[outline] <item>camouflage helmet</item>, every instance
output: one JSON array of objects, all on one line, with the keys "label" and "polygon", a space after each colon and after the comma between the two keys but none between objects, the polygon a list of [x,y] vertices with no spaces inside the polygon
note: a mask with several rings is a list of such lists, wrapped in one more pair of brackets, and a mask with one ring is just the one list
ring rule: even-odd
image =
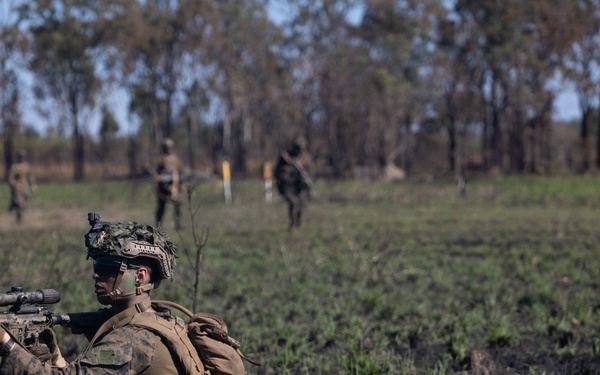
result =
[{"label": "camouflage helmet", "polygon": [[165,137],[162,141],[162,148],[164,152],[171,152],[173,149],[175,144],[173,139],[169,137]]},{"label": "camouflage helmet", "polygon": [[85,243],[87,251],[87,258],[95,259],[99,257],[116,257],[125,259],[128,263],[135,264],[135,258],[147,258],[155,261],[159,272],[158,279],[172,279],[175,260],[175,245],[161,232],[149,225],[132,222],[108,222],[100,221],[100,215],[96,213],[88,213],[88,220],[91,228],[85,236]]},{"label": "camouflage helmet", "polygon": [[306,138],[302,136],[297,136],[299,137],[296,137],[292,140],[290,148],[289,147],[288,152],[291,156],[295,157],[297,156],[304,151],[307,147],[307,143]]},{"label": "camouflage helmet", "polygon": [[306,149],[308,143],[305,137],[303,136],[298,136],[297,138],[296,136],[292,142],[292,146],[302,150]]},{"label": "camouflage helmet", "polygon": [[27,157],[27,151],[23,149],[21,149],[16,153],[16,157],[17,161],[21,162],[25,160]]}]

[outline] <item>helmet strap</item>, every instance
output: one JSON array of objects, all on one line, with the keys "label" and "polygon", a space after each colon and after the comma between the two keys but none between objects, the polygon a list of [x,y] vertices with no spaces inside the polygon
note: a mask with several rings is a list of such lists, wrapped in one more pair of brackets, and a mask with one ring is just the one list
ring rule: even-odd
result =
[{"label": "helmet strap", "polygon": [[128,268],[128,260],[122,257],[121,263],[119,267],[119,272],[117,276],[113,285],[113,291],[107,294],[113,301],[134,295],[140,295],[144,292],[154,289],[154,283],[144,284],[146,285],[137,286],[133,289],[125,291],[122,290],[118,287],[121,285],[124,275]]}]

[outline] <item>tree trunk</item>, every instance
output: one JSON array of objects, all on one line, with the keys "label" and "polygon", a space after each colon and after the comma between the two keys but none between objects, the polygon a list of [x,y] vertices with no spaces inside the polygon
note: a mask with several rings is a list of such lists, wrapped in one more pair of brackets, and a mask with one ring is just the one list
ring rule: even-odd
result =
[{"label": "tree trunk", "polygon": [[590,170],[590,155],[589,132],[589,124],[591,111],[588,106],[582,111],[582,115],[580,131],[580,138],[582,157],[581,171],[584,173]]},{"label": "tree trunk", "polygon": [[449,143],[448,152],[448,159],[450,171],[456,171],[456,152],[457,154],[456,126],[454,116],[455,115],[449,114],[448,133],[448,139]]},{"label": "tree trunk", "polygon": [[10,93],[12,85],[8,85],[3,88],[2,94],[10,95],[11,97],[7,102],[0,112],[0,119],[4,127],[4,151],[5,173],[4,179],[8,180],[9,167],[13,164],[14,146],[14,139],[19,127],[19,115],[17,107],[18,105],[18,95],[15,87],[14,92]]},{"label": "tree trunk", "polygon": [[129,173],[130,177],[133,177],[137,175],[137,149],[136,145],[135,136],[134,137],[133,135],[129,137],[128,150],[128,159]]},{"label": "tree trunk", "polygon": [[196,137],[197,129],[198,127],[196,123],[196,119],[193,115],[193,112],[190,110],[188,110],[187,122],[188,148],[188,163],[189,167],[193,170],[195,169],[195,163],[194,146],[197,141]]},{"label": "tree trunk", "polygon": [[497,107],[494,105],[492,105],[492,111],[491,134],[490,144],[492,157],[491,160],[491,166],[494,168],[501,168],[502,153],[501,150],[501,136],[499,115]]},{"label": "tree trunk", "polygon": [[[5,131],[4,138],[4,155],[5,169],[5,173],[4,180],[7,181],[8,179],[8,172],[13,162],[12,158],[13,152],[13,137],[10,133]],[[9,126],[5,123],[5,129]]]},{"label": "tree trunk", "polygon": [[78,117],[78,107],[77,103],[76,94],[72,94],[71,103],[71,113],[73,125],[73,168],[73,177],[74,181],[79,181],[83,180],[84,174],[84,150],[83,137],[80,132]]},{"label": "tree trunk", "polygon": [[240,114],[234,121],[232,128],[232,150],[231,148],[232,155],[232,170],[238,173],[242,174],[246,173],[246,160],[247,154],[246,145],[244,139],[244,114]]},{"label": "tree trunk", "polygon": [[[600,169],[600,107],[598,108],[597,117],[597,128],[596,147],[596,167]],[[600,98],[600,93],[599,95],[599,100]]]},{"label": "tree trunk", "polygon": [[523,172],[525,167],[525,163],[524,136],[524,130],[525,126],[523,123],[523,117],[520,109],[516,109],[516,115],[512,122],[512,128],[510,136],[510,168],[511,172]]},{"label": "tree trunk", "polygon": [[404,117],[404,122],[403,124],[405,141],[407,146],[406,149],[405,156],[403,160],[403,167],[405,171],[407,178],[410,178],[412,174],[413,161],[414,157],[414,139],[411,128],[412,121],[412,117],[408,114]]}]

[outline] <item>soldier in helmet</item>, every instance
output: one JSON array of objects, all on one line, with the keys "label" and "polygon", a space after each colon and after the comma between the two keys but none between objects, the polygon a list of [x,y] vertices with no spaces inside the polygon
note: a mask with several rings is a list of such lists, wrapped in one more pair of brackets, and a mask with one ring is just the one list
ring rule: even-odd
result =
[{"label": "soldier in helmet", "polygon": [[26,152],[22,150],[17,153],[16,162],[11,165],[8,175],[8,183],[10,188],[11,198],[9,207],[9,211],[14,211],[16,216],[16,222],[21,223],[23,215],[23,212],[27,206],[31,194],[36,188],[36,182],[30,166],[26,159]]},{"label": "soldier in helmet", "polygon": [[277,189],[288,205],[289,231],[299,227],[301,224],[303,209],[305,202],[312,192],[312,183],[309,174],[311,163],[311,159],[307,149],[307,140],[303,137],[297,137],[293,141],[290,147],[285,151],[281,153],[275,166],[274,171],[275,181],[277,185]]},{"label": "soldier in helmet", "polygon": [[161,147],[161,156],[157,166],[155,178],[157,182],[157,205],[155,215],[156,225],[161,226],[167,202],[172,202],[174,207],[174,216],[175,226],[177,230],[181,229],[181,194],[183,189],[182,172],[182,167],[179,159],[174,150],[174,140],[168,137],[163,139]]},{"label": "soldier in helmet", "polygon": [[56,374],[183,374],[181,361],[174,357],[160,336],[143,326],[141,322],[154,321],[169,330],[174,330],[178,324],[175,316],[159,314],[155,311],[160,308],[151,302],[150,292],[158,286],[163,279],[172,279],[175,256],[175,246],[163,233],[148,225],[131,222],[101,222],[99,214],[89,214],[88,219],[92,227],[85,236],[87,258],[93,260],[93,279],[97,301],[111,307],[100,311],[106,311],[106,320],[94,334],[86,350],[70,363],[63,358],[52,330],[47,328],[45,338],[49,353],[32,353],[17,343],[0,327],[0,354],[4,356],[0,370],[0,374],[27,374],[31,375]]}]

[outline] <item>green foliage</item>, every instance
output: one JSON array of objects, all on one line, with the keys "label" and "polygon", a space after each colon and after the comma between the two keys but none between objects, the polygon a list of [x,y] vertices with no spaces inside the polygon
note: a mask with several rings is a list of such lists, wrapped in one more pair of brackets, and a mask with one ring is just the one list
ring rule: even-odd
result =
[{"label": "green foliage", "polygon": [[103,225],[101,229],[95,229],[94,231],[98,236],[89,246],[95,250],[88,250],[88,254],[93,257],[100,254],[109,254],[113,255],[116,252],[122,255],[123,240],[127,238],[139,241],[143,241],[151,244],[160,246],[167,257],[175,258],[175,245],[159,230],[148,224],[142,223],[129,222],[113,222]]},{"label": "green foliage", "polygon": [[[265,204],[261,181],[233,181],[233,204],[224,204],[220,184],[204,183],[194,189],[192,206],[199,208],[198,224],[209,229],[200,283],[200,310],[218,313],[226,319],[232,336],[240,340],[245,354],[264,362],[259,369],[248,366],[248,374],[453,374],[470,372],[470,352],[478,349],[490,353],[498,368],[510,373],[555,374],[600,371],[592,359],[598,356],[600,324],[596,283],[600,260],[596,255],[599,236],[596,226],[600,197],[593,193],[599,178],[554,179],[514,178],[470,182],[466,200],[456,195],[454,184],[317,183],[320,198],[308,203],[304,225],[297,232],[287,233],[286,205],[279,199]],[[19,284],[30,290],[45,287],[60,288],[63,299],[51,309],[60,312],[98,309],[94,296],[90,263],[85,261],[83,234],[88,230],[87,211],[98,211],[107,222],[128,220],[151,223],[153,212],[152,185],[121,181],[86,184],[41,184],[21,227],[14,227],[7,212],[0,213],[0,282],[4,289]],[[163,283],[154,296],[191,306],[193,298],[191,287],[193,242],[189,230],[176,233],[168,215],[163,229],[176,244],[179,256],[174,281]],[[64,350],[71,359],[84,344],[57,328]],[[0,199],[7,200],[7,192],[0,189]]]}]

